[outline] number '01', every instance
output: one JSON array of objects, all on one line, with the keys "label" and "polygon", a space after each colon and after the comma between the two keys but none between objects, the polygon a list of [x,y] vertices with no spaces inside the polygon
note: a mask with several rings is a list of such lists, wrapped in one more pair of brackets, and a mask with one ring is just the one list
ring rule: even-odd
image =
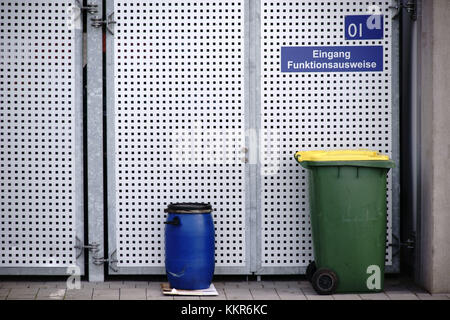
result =
[{"label": "number '01'", "polygon": [[[357,35],[358,31],[358,26],[354,23],[350,23],[348,27],[348,33],[351,38],[353,38]],[[362,37],[362,30],[363,26],[360,22],[359,27],[359,37]]]}]

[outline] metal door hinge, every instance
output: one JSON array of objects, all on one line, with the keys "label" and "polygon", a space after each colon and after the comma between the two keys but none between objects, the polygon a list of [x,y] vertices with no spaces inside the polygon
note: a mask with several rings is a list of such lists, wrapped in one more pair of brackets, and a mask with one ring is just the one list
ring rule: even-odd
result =
[{"label": "metal door hinge", "polygon": [[415,247],[415,239],[408,238],[405,242],[401,242],[400,244],[401,246],[405,246],[408,249],[414,249]]},{"label": "metal door hinge", "polygon": [[91,252],[97,253],[99,249],[99,244],[97,243],[95,243],[84,245],[78,237],[76,237],[76,244],[74,247],[75,249],[79,249],[79,252],[76,257],[77,259],[82,255],[83,251],[83,249],[87,249]]},{"label": "metal door hinge", "polygon": [[84,249],[88,249],[92,254],[92,261],[94,265],[101,265],[105,263],[108,263],[109,268],[114,272],[118,272],[118,270],[113,264],[118,262],[118,260],[113,258],[114,257],[116,253],[116,249],[113,253],[112,252],[108,259],[106,259],[99,254],[100,243],[95,243],[84,245],[78,237],[76,237],[76,245],[73,247],[80,250],[76,257],[78,259],[82,254]]},{"label": "metal door hinge", "polygon": [[413,21],[416,21],[417,17],[417,0],[398,0],[396,5],[395,6],[391,6],[388,8],[395,9],[397,12],[393,15],[392,19],[395,19],[400,13],[403,8],[409,13],[410,17]]},{"label": "metal door hinge", "polygon": [[392,236],[393,242],[390,244],[388,246],[397,248],[396,249],[396,250],[392,252],[393,257],[394,256],[398,254],[400,250],[401,247],[403,247],[407,249],[414,249],[415,247],[415,235],[413,234],[412,236],[407,239],[403,242],[401,242],[399,238],[397,236],[393,235]]},{"label": "metal door hinge", "polygon": [[117,258],[113,258],[116,254],[116,250],[110,254],[110,255],[108,259],[106,259],[98,255],[93,256],[93,264],[96,265],[101,265],[105,263],[108,263],[108,267],[114,272],[118,272],[118,270],[116,266],[113,264],[117,264],[118,261]]},{"label": "metal door hinge", "polygon": [[76,0],[76,3],[78,7],[81,11],[85,11],[91,14],[97,14],[98,12],[98,5],[96,4],[89,3],[85,6],[82,5],[79,0]]},{"label": "metal door hinge", "polygon": [[404,4],[403,2],[403,7],[406,9],[410,16],[413,21],[416,21],[417,17],[417,0],[407,0]]},{"label": "metal door hinge", "polygon": [[114,33],[112,29],[110,27],[111,24],[115,24],[116,23],[114,20],[114,12],[108,15],[106,20],[102,20],[99,16],[95,16],[91,18],[91,25],[94,27],[98,28],[103,26],[104,25],[105,25],[107,30],[110,34],[114,35]]}]

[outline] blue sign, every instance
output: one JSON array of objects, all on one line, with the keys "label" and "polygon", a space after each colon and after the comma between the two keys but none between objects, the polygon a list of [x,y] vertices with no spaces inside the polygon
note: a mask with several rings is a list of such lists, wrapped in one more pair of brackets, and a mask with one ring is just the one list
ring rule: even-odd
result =
[{"label": "blue sign", "polygon": [[313,47],[301,47],[281,47],[281,72],[370,72],[383,71],[383,46],[335,46]]},{"label": "blue sign", "polygon": [[383,39],[383,15],[349,15],[345,17],[345,40],[358,40],[379,39]]}]

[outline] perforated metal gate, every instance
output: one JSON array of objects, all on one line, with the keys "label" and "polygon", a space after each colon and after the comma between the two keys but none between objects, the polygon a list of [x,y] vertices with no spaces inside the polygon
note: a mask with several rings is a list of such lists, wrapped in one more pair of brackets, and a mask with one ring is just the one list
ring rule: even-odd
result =
[{"label": "perforated metal gate", "polygon": [[[311,233],[309,223],[305,173],[293,159],[293,152],[303,149],[344,148],[371,148],[386,153],[398,161],[398,95],[391,89],[396,87],[397,62],[396,22],[392,20],[391,1],[291,1],[136,1],[115,0],[107,3],[107,14],[115,13],[114,36],[108,37],[108,210],[109,254],[118,260],[113,274],[164,273],[164,209],[168,203],[178,201],[209,201],[217,210],[214,214],[216,233],[216,273],[267,274],[303,273],[312,257]],[[384,49],[384,71],[378,73],[280,74],[280,46],[344,45],[343,22],[345,15],[364,13],[376,4],[384,18],[384,40],[346,41],[346,45],[380,44]],[[397,213],[398,183],[396,168],[389,176],[388,209],[388,245],[397,229]],[[398,261],[388,246],[386,258],[389,271],[398,271]],[[257,162],[249,161],[249,154],[256,151]],[[252,131],[259,137],[259,143],[252,139]]]},{"label": "perforated metal gate", "polygon": [[214,216],[216,231],[216,271],[220,272],[222,266],[232,273],[249,273],[248,243],[248,216],[246,212],[246,195],[247,183],[244,156],[246,123],[244,97],[244,1],[127,1],[115,0],[113,9],[115,19],[113,47],[114,71],[114,98],[109,109],[110,143],[109,176],[113,182],[110,192],[110,250],[116,254],[119,273],[164,273],[164,209],[170,202],[185,201],[210,201],[215,209]]},{"label": "perforated metal gate", "polygon": [[66,274],[68,266],[78,265],[80,272],[84,272],[83,255],[75,249],[77,239],[83,239],[82,133],[81,50],[81,32],[74,23],[76,19],[72,11],[72,1],[9,1],[0,1],[0,218],[0,274]]},{"label": "perforated metal gate", "polygon": [[[307,188],[306,171],[293,161],[293,152],[297,150],[342,149],[364,148],[377,150],[394,158],[398,163],[397,132],[398,96],[391,91],[397,87],[396,45],[398,32],[393,31],[391,1],[336,1],[319,0],[290,2],[278,1],[261,1],[261,145],[272,144],[268,132],[278,132],[279,148],[274,150],[269,148],[261,154],[262,172],[275,160],[279,165],[279,170],[274,174],[264,174],[261,179],[261,200],[260,204],[261,224],[261,248],[260,273],[271,273],[278,269],[287,272],[296,272],[307,265],[313,257]],[[343,46],[382,45],[384,51],[383,72],[280,73],[280,46]],[[384,39],[379,40],[344,40],[344,17],[351,14],[383,14]],[[392,170],[388,177],[388,219],[386,263],[388,270],[398,269],[397,261],[393,266],[391,242],[393,227],[397,229],[397,222],[393,220],[393,175],[398,171]],[[399,195],[396,189],[395,199]]]},{"label": "perforated metal gate", "polygon": [[[106,1],[108,15],[114,12],[114,36],[108,34],[108,218],[109,254],[118,260],[115,273],[164,273],[163,208],[172,201],[207,201],[213,203],[216,232],[216,273],[236,274],[282,274],[303,272],[312,255],[305,172],[292,160],[292,153],[300,149],[345,148],[372,148],[388,154],[398,162],[398,61],[397,22],[392,20],[391,1],[367,1],[339,2],[322,0],[289,2],[271,1],[129,1]],[[75,1],[0,1],[0,274],[66,274],[68,266],[77,264],[83,273],[83,255],[74,248],[79,240],[83,239],[81,57],[81,25]],[[383,45],[385,71],[378,73],[281,73],[279,67],[281,46],[344,45]],[[345,14],[366,13],[368,9],[384,15],[384,40],[344,41],[342,29]],[[398,168],[389,173],[387,244],[398,231]],[[389,271],[398,271],[398,258],[389,245],[386,256]]]}]

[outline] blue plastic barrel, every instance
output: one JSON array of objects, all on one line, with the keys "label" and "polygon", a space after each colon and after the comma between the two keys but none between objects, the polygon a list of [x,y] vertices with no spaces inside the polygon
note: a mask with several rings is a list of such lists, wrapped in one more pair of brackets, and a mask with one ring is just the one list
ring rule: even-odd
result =
[{"label": "blue plastic barrel", "polygon": [[196,290],[208,288],[211,284],[214,272],[215,262],[215,252],[214,229],[213,219],[211,214],[212,208],[210,204],[202,203],[175,203],[169,205],[165,212],[168,212],[165,229],[165,262],[166,272],[170,286],[177,289]]}]

